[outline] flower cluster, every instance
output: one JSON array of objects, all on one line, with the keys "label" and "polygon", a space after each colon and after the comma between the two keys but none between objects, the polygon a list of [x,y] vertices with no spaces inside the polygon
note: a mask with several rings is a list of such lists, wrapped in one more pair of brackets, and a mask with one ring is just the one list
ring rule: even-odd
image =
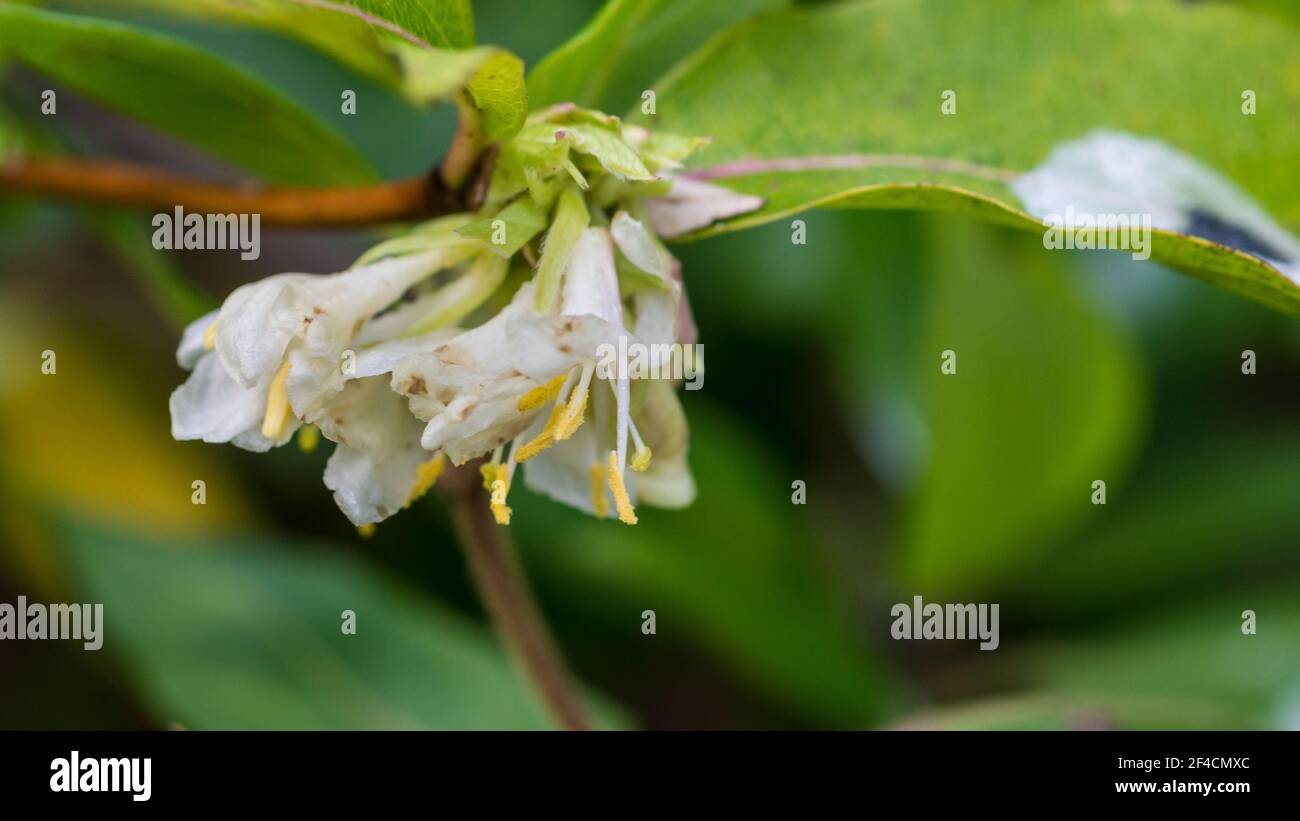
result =
[{"label": "flower cluster", "polygon": [[323,475],[340,508],[358,527],[375,523],[410,505],[433,485],[444,466],[487,456],[481,468],[497,522],[510,522],[509,494],[519,467],[528,488],[589,513],[634,524],[638,502],[673,508],[690,504],[696,492],[686,461],[688,430],[673,383],[595,367],[602,347],[634,340],[656,351],[694,342],[695,331],[677,263],[660,240],[758,206],[754,199],[671,175],[703,141],[650,132],[568,104],[536,113],[518,135],[499,149],[481,210],[434,220],[370,250],[346,271],[330,275],[282,274],[240,287],[215,311],[188,326],[178,349],[178,362],[193,373],[170,397],[174,438],[228,443],[259,452],[284,444],[296,433],[306,446],[319,434],[337,444]]}]

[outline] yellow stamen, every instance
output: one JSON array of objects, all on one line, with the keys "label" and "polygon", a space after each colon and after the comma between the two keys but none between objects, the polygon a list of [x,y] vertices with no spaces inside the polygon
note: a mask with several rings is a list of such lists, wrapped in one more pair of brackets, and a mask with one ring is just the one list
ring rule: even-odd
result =
[{"label": "yellow stamen", "polygon": [[546,424],[541,432],[531,440],[518,448],[514,453],[514,457],[517,462],[526,461],[551,446],[555,440],[554,433],[562,415],[564,406],[557,404],[553,408]]},{"label": "yellow stamen", "polygon": [[319,442],[320,436],[319,429],[313,425],[306,425],[299,429],[297,437],[297,443],[301,452],[306,453],[312,453],[316,448]]},{"label": "yellow stamen", "polygon": [[618,466],[617,452],[611,450],[607,462],[607,468],[609,485],[612,492],[620,521],[630,525],[637,523],[637,518],[624,482],[624,478]]},{"label": "yellow stamen", "polygon": [[606,476],[605,467],[598,461],[592,463],[589,470],[592,502],[594,510],[594,515],[598,518],[605,518],[609,515],[608,502],[605,489]]},{"label": "yellow stamen", "polygon": [[263,436],[269,439],[279,439],[291,415],[291,409],[288,401],[287,392],[285,384],[289,369],[289,363],[286,359],[271,383],[263,422],[261,430]]},{"label": "yellow stamen", "polygon": [[490,508],[498,525],[509,525],[512,513],[512,509],[506,505],[506,500],[510,486],[509,475],[504,465],[497,463],[489,463],[481,466],[480,470],[483,476],[485,488],[491,491]]},{"label": "yellow stamen", "polygon": [[585,417],[585,411],[588,395],[587,389],[580,387],[575,390],[568,404],[560,421],[557,425],[553,434],[556,441],[562,441],[568,439],[581,425]]},{"label": "yellow stamen", "polygon": [[636,449],[630,462],[631,470],[641,472],[647,469],[651,461],[652,453],[649,447],[642,445]]},{"label": "yellow stamen", "polygon": [[376,531],[376,525],[372,523],[357,526],[357,533],[363,538],[368,539],[372,537]]},{"label": "yellow stamen", "polygon": [[417,477],[407,501],[404,505],[404,509],[409,507],[424,495],[436,482],[445,468],[446,458],[441,452],[430,459],[420,464],[417,469]]},{"label": "yellow stamen", "polygon": [[539,408],[548,402],[555,400],[569,374],[563,373],[556,376],[544,384],[533,388],[523,395],[518,401],[517,408],[521,412]]},{"label": "yellow stamen", "polygon": [[205,332],[203,340],[204,348],[209,351],[213,350],[215,347],[217,328],[217,320],[214,320],[208,327]]}]

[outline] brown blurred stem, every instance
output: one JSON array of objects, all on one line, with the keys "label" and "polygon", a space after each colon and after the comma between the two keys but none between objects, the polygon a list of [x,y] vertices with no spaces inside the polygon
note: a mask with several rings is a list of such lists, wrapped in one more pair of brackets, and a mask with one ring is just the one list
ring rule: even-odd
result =
[{"label": "brown blurred stem", "polygon": [[478,478],[477,462],[448,471],[440,483],[453,501],[455,526],[477,588],[498,633],[517,662],[524,670],[557,726],[570,730],[592,730],[588,712],[564,660],[559,652],[523,575],[506,530],[496,523],[490,511],[487,495]]},{"label": "brown blurred stem", "polygon": [[0,165],[0,193],[22,193],[64,200],[169,211],[177,205],[194,212],[259,214],[264,223],[285,226],[322,227],[352,227],[384,222],[416,220],[461,210],[460,198],[436,171],[424,176],[363,186],[328,188],[268,187],[206,183],[121,161],[90,160],[67,157],[36,157],[15,158]]}]

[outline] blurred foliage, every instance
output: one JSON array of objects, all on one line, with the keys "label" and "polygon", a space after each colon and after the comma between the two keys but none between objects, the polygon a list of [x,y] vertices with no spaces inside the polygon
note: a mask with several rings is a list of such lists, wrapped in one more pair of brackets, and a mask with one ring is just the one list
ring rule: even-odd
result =
[{"label": "blurred foliage", "polygon": [[[596,521],[516,490],[512,531],[557,635],[612,726],[685,727],[1215,728],[1300,726],[1297,476],[1300,333],[1292,319],[1121,254],[1043,251],[1038,237],[957,217],[876,211],[801,213],[808,244],[791,243],[793,214],[748,231],[678,246],[709,362],[703,391],[684,393],[700,499],[686,511],[645,510],[636,528]],[[177,325],[234,285],[278,269],[337,270],[375,237],[266,231],[263,261],[233,268],[212,254],[153,254],[145,217],[2,203],[0,226],[0,602],[20,594],[104,602],[109,627],[103,651],[89,654],[38,642],[0,644],[0,726],[379,727],[542,727],[545,719],[485,626],[436,495],[360,539],[337,511],[319,477],[326,452],[251,454],[169,439],[166,397],[183,374],[173,361]],[[1060,15],[1079,37],[1117,51],[1096,70],[1121,72],[1096,95],[1086,72],[1023,68],[1037,59],[1081,62],[1080,52],[1029,35],[994,12],[939,17],[961,37],[903,36],[927,5],[880,2],[829,15],[899,14],[871,50],[850,37],[859,107],[781,96],[789,69],[833,63],[833,46],[738,51],[711,81],[658,83],[658,123],[718,137],[747,128],[746,143],[714,142],[715,161],[793,138],[814,112],[838,128],[817,150],[853,150],[852,134],[927,141],[913,152],[969,145],[972,161],[1032,163],[1058,136],[1094,125],[1149,125],[1221,165],[1296,229],[1295,129],[1284,122],[1207,120],[1203,97],[1240,81],[1231,66],[1295,63],[1286,4],[1198,4],[1194,38],[1151,49],[1151,30],[1101,31],[1101,15]],[[455,122],[449,108],[417,109],[380,78],[359,76],[297,38],[151,15],[142,4],[52,3],[57,9],[94,10],[233,68],[303,128],[289,163],[250,150],[224,159],[281,176],[375,168],[383,177],[421,173],[438,156]],[[473,28],[480,43],[510,47],[531,67],[582,64],[588,102],[633,110],[664,42],[684,53],[712,27],[769,4],[614,3],[597,19],[593,0],[532,5],[478,0]],[[987,654],[964,642],[890,642],[889,607],[920,593],[929,600],[1000,602],[1002,647]],[[33,118],[72,149],[102,149],[97,139],[174,154],[175,145],[149,132],[122,139],[120,121],[61,93],[59,118]],[[906,112],[940,91],[954,59],[978,87],[1026,87],[1026,96],[967,95],[951,127],[908,130]],[[4,75],[4,111],[27,116],[40,100],[28,69]],[[142,91],[122,75],[98,94],[84,64],[55,78],[94,99]],[[871,87],[902,49],[928,69],[883,95]],[[1282,13],[1235,35],[1205,23],[1246,15],[1241,5],[1273,6]],[[1181,81],[1182,96],[1157,96],[1135,76]],[[780,17],[753,24],[775,43],[797,31]],[[174,125],[197,101],[152,124],[182,138],[200,129]],[[1144,20],[1175,14],[1170,3],[1132,3]],[[357,116],[339,113],[340,89],[357,90]],[[343,609],[357,612],[358,635],[339,635]],[[957,375],[940,375],[942,350],[957,351]],[[1107,481],[1107,505],[1089,504],[1094,479]],[[1028,109],[1047,99],[1046,124],[1031,128]],[[1257,612],[1258,635],[1241,634],[1241,612]],[[191,505],[192,481],[206,481],[207,505]],[[1244,349],[1258,354],[1258,374],[1241,374]],[[645,609],[656,610],[657,635],[640,633]],[[794,481],[806,482],[807,505],[790,504]],[[57,374],[40,372],[45,350],[57,352]]]},{"label": "blurred foliage", "polygon": [[291,99],[269,88],[254,76],[206,52],[173,39],[116,23],[5,4],[0,6],[0,51],[98,102],[196,144],[271,181],[309,185],[356,183],[368,180],[372,174],[353,147]]},{"label": "blurred foliage", "polygon": [[[265,537],[217,540],[159,543],[137,534],[66,523],[60,538],[90,598],[106,602],[104,630],[131,671],[134,683],[160,716],[187,727],[211,729],[544,729],[550,725],[540,705],[487,632],[381,577],[356,558],[318,544],[292,551],[268,544]],[[341,639],[346,610],[353,613],[356,633]],[[616,727],[606,711],[597,723]]]},{"label": "blurred foliage", "polygon": [[[909,508],[901,572],[905,584],[934,597],[985,589],[1007,569],[1020,566],[1030,552],[1043,549],[1091,510],[1092,481],[1119,478],[1142,422],[1140,365],[1129,338],[1070,285],[1063,256],[1046,254],[1032,244],[976,232],[968,223],[937,222],[922,241],[931,251],[921,333],[908,370],[924,374],[919,392],[920,411],[928,421],[928,459]],[[942,373],[940,351],[955,354],[955,374]]]},{"label": "blurred foliage", "polygon": [[691,54],[718,32],[753,15],[790,5],[788,0],[732,0],[726,3],[701,3],[694,0],[615,0],[607,4],[579,32],[548,55],[528,77],[530,98],[534,108],[566,102],[616,113],[641,107],[643,93],[673,64]]}]

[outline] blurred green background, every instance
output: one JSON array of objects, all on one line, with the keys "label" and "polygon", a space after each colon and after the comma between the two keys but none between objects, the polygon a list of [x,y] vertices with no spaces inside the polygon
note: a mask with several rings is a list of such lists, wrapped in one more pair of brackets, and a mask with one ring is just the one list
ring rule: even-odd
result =
[{"label": "blurred green background", "polygon": [[[805,214],[807,244],[791,244],[791,221],[678,247],[709,364],[703,391],[685,393],[699,499],[688,511],[643,510],[638,527],[594,520],[516,489],[511,531],[553,630],[608,725],[653,728],[963,727],[1300,728],[1300,431],[1300,330],[1294,320],[1124,254],[1044,252],[1040,238],[945,215],[831,211]],[[375,240],[375,234],[265,230],[258,261],[220,252],[153,253],[146,216],[0,200],[0,600],[102,601],[108,625],[103,650],[90,654],[72,642],[0,642],[0,728],[194,728],[545,727],[543,713],[490,634],[436,493],[362,540],[337,510],[320,479],[329,444],[308,455],[290,446],[266,455],[170,440],[166,397],[184,376],[173,360],[181,315],[249,280],[286,270],[338,271]],[[420,112],[299,44],[272,36],[171,21],[147,23],[248,66],[350,138],[385,178],[421,173],[437,158],[455,123],[450,111]],[[219,177],[230,170],[66,92],[45,136],[70,146]],[[600,4],[587,0],[548,3],[543,16],[516,2],[475,2],[478,41],[509,46],[531,64],[578,29]],[[890,641],[890,607],[917,594],[929,601],[1000,603],[1001,648],[983,653],[971,642]],[[11,69],[0,102],[11,111],[35,106],[48,80]],[[357,116],[338,113],[340,88],[358,90]],[[942,350],[958,352],[958,376],[940,376]],[[339,634],[342,610],[357,612],[357,636]],[[207,505],[190,504],[194,479],[207,483]],[[641,634],[642,611],[656,611],[657,635]],[[1242,635],[1241,613],[1256,611],[1258,634]],[[44,350],[57,352],[57,375],[40,373]],[[1254,350],[1259,373],[1243,376],[1240,356]],[[1107,504],[1091,504],[1094,480],[1107,482]],[[806,482],[807,504],[791,504],[793,482]]]}]

